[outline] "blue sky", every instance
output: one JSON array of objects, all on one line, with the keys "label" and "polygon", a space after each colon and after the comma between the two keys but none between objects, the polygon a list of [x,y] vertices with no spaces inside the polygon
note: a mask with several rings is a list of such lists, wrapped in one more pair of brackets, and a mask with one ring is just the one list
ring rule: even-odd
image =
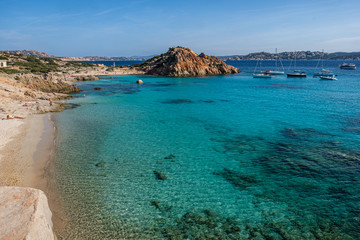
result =
[{"label": "blue sky", "polygon": [[311,0],[284,1],[280,0],[255,0],[249,1],[221,0],[183,0],[179,1],[163,0],[136,0],[130,1],[110,0],[0,0],[0,50],[19,50],[26,49],[44,51],[57,56],[143,56],[162,53],[172,46],[183,46],[191,48],[197,53],[204,52],[211,55],[228,55],[262,51],[273,52],[276,47],[279,52],[299,50],[323,50],[327,52],[344,51],[360,51],[360,0]]}]

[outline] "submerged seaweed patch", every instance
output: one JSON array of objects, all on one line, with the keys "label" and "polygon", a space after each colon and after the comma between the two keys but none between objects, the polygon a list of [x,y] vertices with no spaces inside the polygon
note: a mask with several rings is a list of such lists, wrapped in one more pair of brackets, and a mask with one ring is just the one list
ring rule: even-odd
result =
[{"label": "submerged seaweed patch", "polygon": [[[254,196],[253,203],[262,213],[265,223],[257,225],[248,225],[245,238],[286,239],[291,239],[295,236],[304,239],[316,238],[321,239],[348,239],[360,237],[359,233],[354,231],[355,225],[360,226],[360,220],[357,216],[360,211],[360,207],[358,203],[360,192],[358,188],[354,188],[354,183],[360,181],[360,150],[346,148],[338,141],[333,140],[334,135],[311,128],[285,128],[279,131],[279,136],[273,141],[267,141],[247,136],[239,136],[231,137],[230,133],[223,138],[215,138],[211,140],[222,144],[216,150],[238,160],[240,165],[243,160],[239,155],[227,153],[257,153],[243,156],[252,156],[252,166],[259,171],[257,175],[248,175],[246,169],[239,171],[226,168],[213,173],[222,177],[240,191],[245,190]],[[278,210],[264,207],[273,202]],[[286,205],[286,219],[283,215],[285,210],[281,208],[282,203]],[[334,204],[343,210],[333,211]],[[305,215],[309,222],[304,222]],[[350,218],[353,223],[348,225]],[[282,219],[281,223],[276,219]]]},{"label": "submerged seaweed patch", "polygon": [[230,154],[236,153],[237,154],[241,154],[249,152],[254,152],[258,150],[263,148],[264,139],[260,137],[254,136],[241,135],[237,135],[237,136],[229,138],[215,138],[209,139],[217,142],[222,143],[221,149],[220,147],[215,148],[214,150],[221,153]]},{"label": "submerged seaweed patch", "polygon": [[231,217],[225,218],[213,211],[207,209],[202,212],[189,212],[185,213],[182,217],[178,218],[171,218],[161,226],[155,230],[159,232],[167,239],[173,240],[178,239],[225,239],[223,240],[230,239],[241,239],[241,228],[237,220]]},{"label": "submerged seaweed patch", "polygon": [[232,170],[224,168],[223,171],[218,172],[214,172],[215,175],[218,175],[222,177],[226,180],[229,181],[232,185],[241,189],[244,189],[254,184],[257,184],[258,182],[257,178],[256,177],[251,175],[245,174]]},{"label": "submerged seaweed patch", "polygon": [[296,139],[299,138],[313,138],[328,137],[332,137],[335,135],[319,131],[313,128],[303,128],[299,129],[289,128],[285,128],[279,132],[285,137],[288,138]]},{"label": "submerged seaweed patch", "polygon": [[360,134],[360,116],[358,115],[355,117],[348,117],[344,119],[342,124],[343,124],[342,130],[348,132],[355,134]]},{"label": "submerged seaweed patch", "polygon": [[134,94],[140,91],[140,88],[136,85],[138,84],[126,83],[121,83],[119,84],[110,84],[112,85],[104,84],[97,84],[96,87],[101,89],[101,91],[98,91],[94,90],[93,85],[83,85],[82,87],[83,91],[88,92],[96,92],[97,95],[108,96],[119,94]]},{"label": "submerged seaweed patch", "polygon": [[213,100],[201,100],[198,102],[207,103],[215,103],[215,101]]},{"label": "submerged seaweed patch", "polygon": [[283,84],[271,83],[270,86],[258,86],[255,88],[262,88],[279,89],[308,89],[306,88],[301,86],[297,86],[288,84]]},{"label": "submerged seaweed patch", "polygon": [[187,104],[194,103],[192,100],[188,99],[168,99],[170,100],[166,100],[162,101],[162,103],[167,104]]}]

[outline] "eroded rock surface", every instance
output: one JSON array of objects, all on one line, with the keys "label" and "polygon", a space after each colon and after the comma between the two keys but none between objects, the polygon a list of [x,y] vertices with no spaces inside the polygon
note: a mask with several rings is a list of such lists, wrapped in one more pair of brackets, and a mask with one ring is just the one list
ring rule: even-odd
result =
[{"label": "eroded rock surface", "polygon": [[5,186],[0,188],[0,240],[17,240],[21,239],[28,240],[51,240],[55,239],[53,232],[53,228],[51,219],[52,214],[48,205],[48,201],[44,193],[40,190],[31,188],[15,187],[9,187]]}]

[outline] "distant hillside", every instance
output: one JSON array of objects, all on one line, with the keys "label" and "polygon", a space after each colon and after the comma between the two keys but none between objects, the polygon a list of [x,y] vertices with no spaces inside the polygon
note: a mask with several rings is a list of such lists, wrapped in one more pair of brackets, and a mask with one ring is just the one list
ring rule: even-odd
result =
[{"label": "distant hillside", "polygon": [[206,54],[202,53],[199,55],[192,51],[191,49],[182,47],[171,47],[167,52],[149,59],[145,62],[140,64],[132,65],[145,72],[145,74],[153,75],[166,76],[178,77],[191,76],[200,76],[213,75],[228,74],[239,73],[240,70],[232,66],[226,64],[222,61],[216,57],[212,56],[207,56]]},{"label": "distant hillside", "polygon": [[[20,55],[38,57],[53,58],[57,58],[64,61],[145,61],[155,56],[144,56],[122,57],[93,56],[79,57],[61,57],[51,56],[45,52],[38,51],[34,50],[4,50],[0,52],[1,53],[8,53]],[[277,57],[279,59],[286,60],[290,60],[295,58],[295,52],[282,52],[277,54],[265,52],[259,52],[257,53],[250,53],[246,55],[217,56],[218,58],[224,61],[229,60],[256,60],[260,59],[267,60],[273,60]],[[331,60],[360,60],[360,52],[336,52],[332,53],[324,53],[324,59]],[[319,51],[311,52],[313,51],[296,51],[296,58],[300,60],[313,60],[320,59],[323,53]]]},{"label": "distant hillside", "polygon": [[5,51],[1,51],[0,53],[7,53],[21,55],[37,57],[53,57],[44,52],[33,50],[13,50],[9,51],[7,50],[3,50]]},{"label": "distant hillside", "polygon": [[142,57],[115,57],[97,56],[87,56],[85,57],[59,57],[61,60],[66,61],[144,61],[148,58]]},{"label": "distant hillside", "polygon": [[[319,59],[323,56],[324,59],[329,60],[360,60],[360,52],[347,52],[323,53],[319,51],[314,52],[310,51],[297,51],[296,54],[296,59],[301,60],[314,60]],[[261,59],[266,60],[273,60],[277,58],[284,60],[290,60],[295,58],[295,52],[283,52],[276,54],[264,52],[260,52],[258,53],[252,53],[245,55],[222,56],[218,57],[224,61],[227,60],[257,60]]]},{"label": "distant hillside", "polygon": [[360,60],[360,52],[336,52],[334,53],[330,53],[329,55],[329,59],[347,60]]}]

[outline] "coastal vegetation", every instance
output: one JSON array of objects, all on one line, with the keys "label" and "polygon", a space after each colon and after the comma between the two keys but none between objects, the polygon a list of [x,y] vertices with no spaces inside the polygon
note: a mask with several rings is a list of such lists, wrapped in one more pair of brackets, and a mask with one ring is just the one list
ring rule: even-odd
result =
[{"label": "coastal vegetation", "polygon": [[98,65],[92,63],[74,62],[65,62],[53,57],[42,57],[23,55],[18,53],[14,53],[2,52],[0,55],[0,59],[8,60],[7,61],[8,68],[0,68],[0,71],[9,74],[22,73],[45,74],[52,72],[67,72],[73,70],[81,70],[81,68],[88,68],[93,67]]}]

